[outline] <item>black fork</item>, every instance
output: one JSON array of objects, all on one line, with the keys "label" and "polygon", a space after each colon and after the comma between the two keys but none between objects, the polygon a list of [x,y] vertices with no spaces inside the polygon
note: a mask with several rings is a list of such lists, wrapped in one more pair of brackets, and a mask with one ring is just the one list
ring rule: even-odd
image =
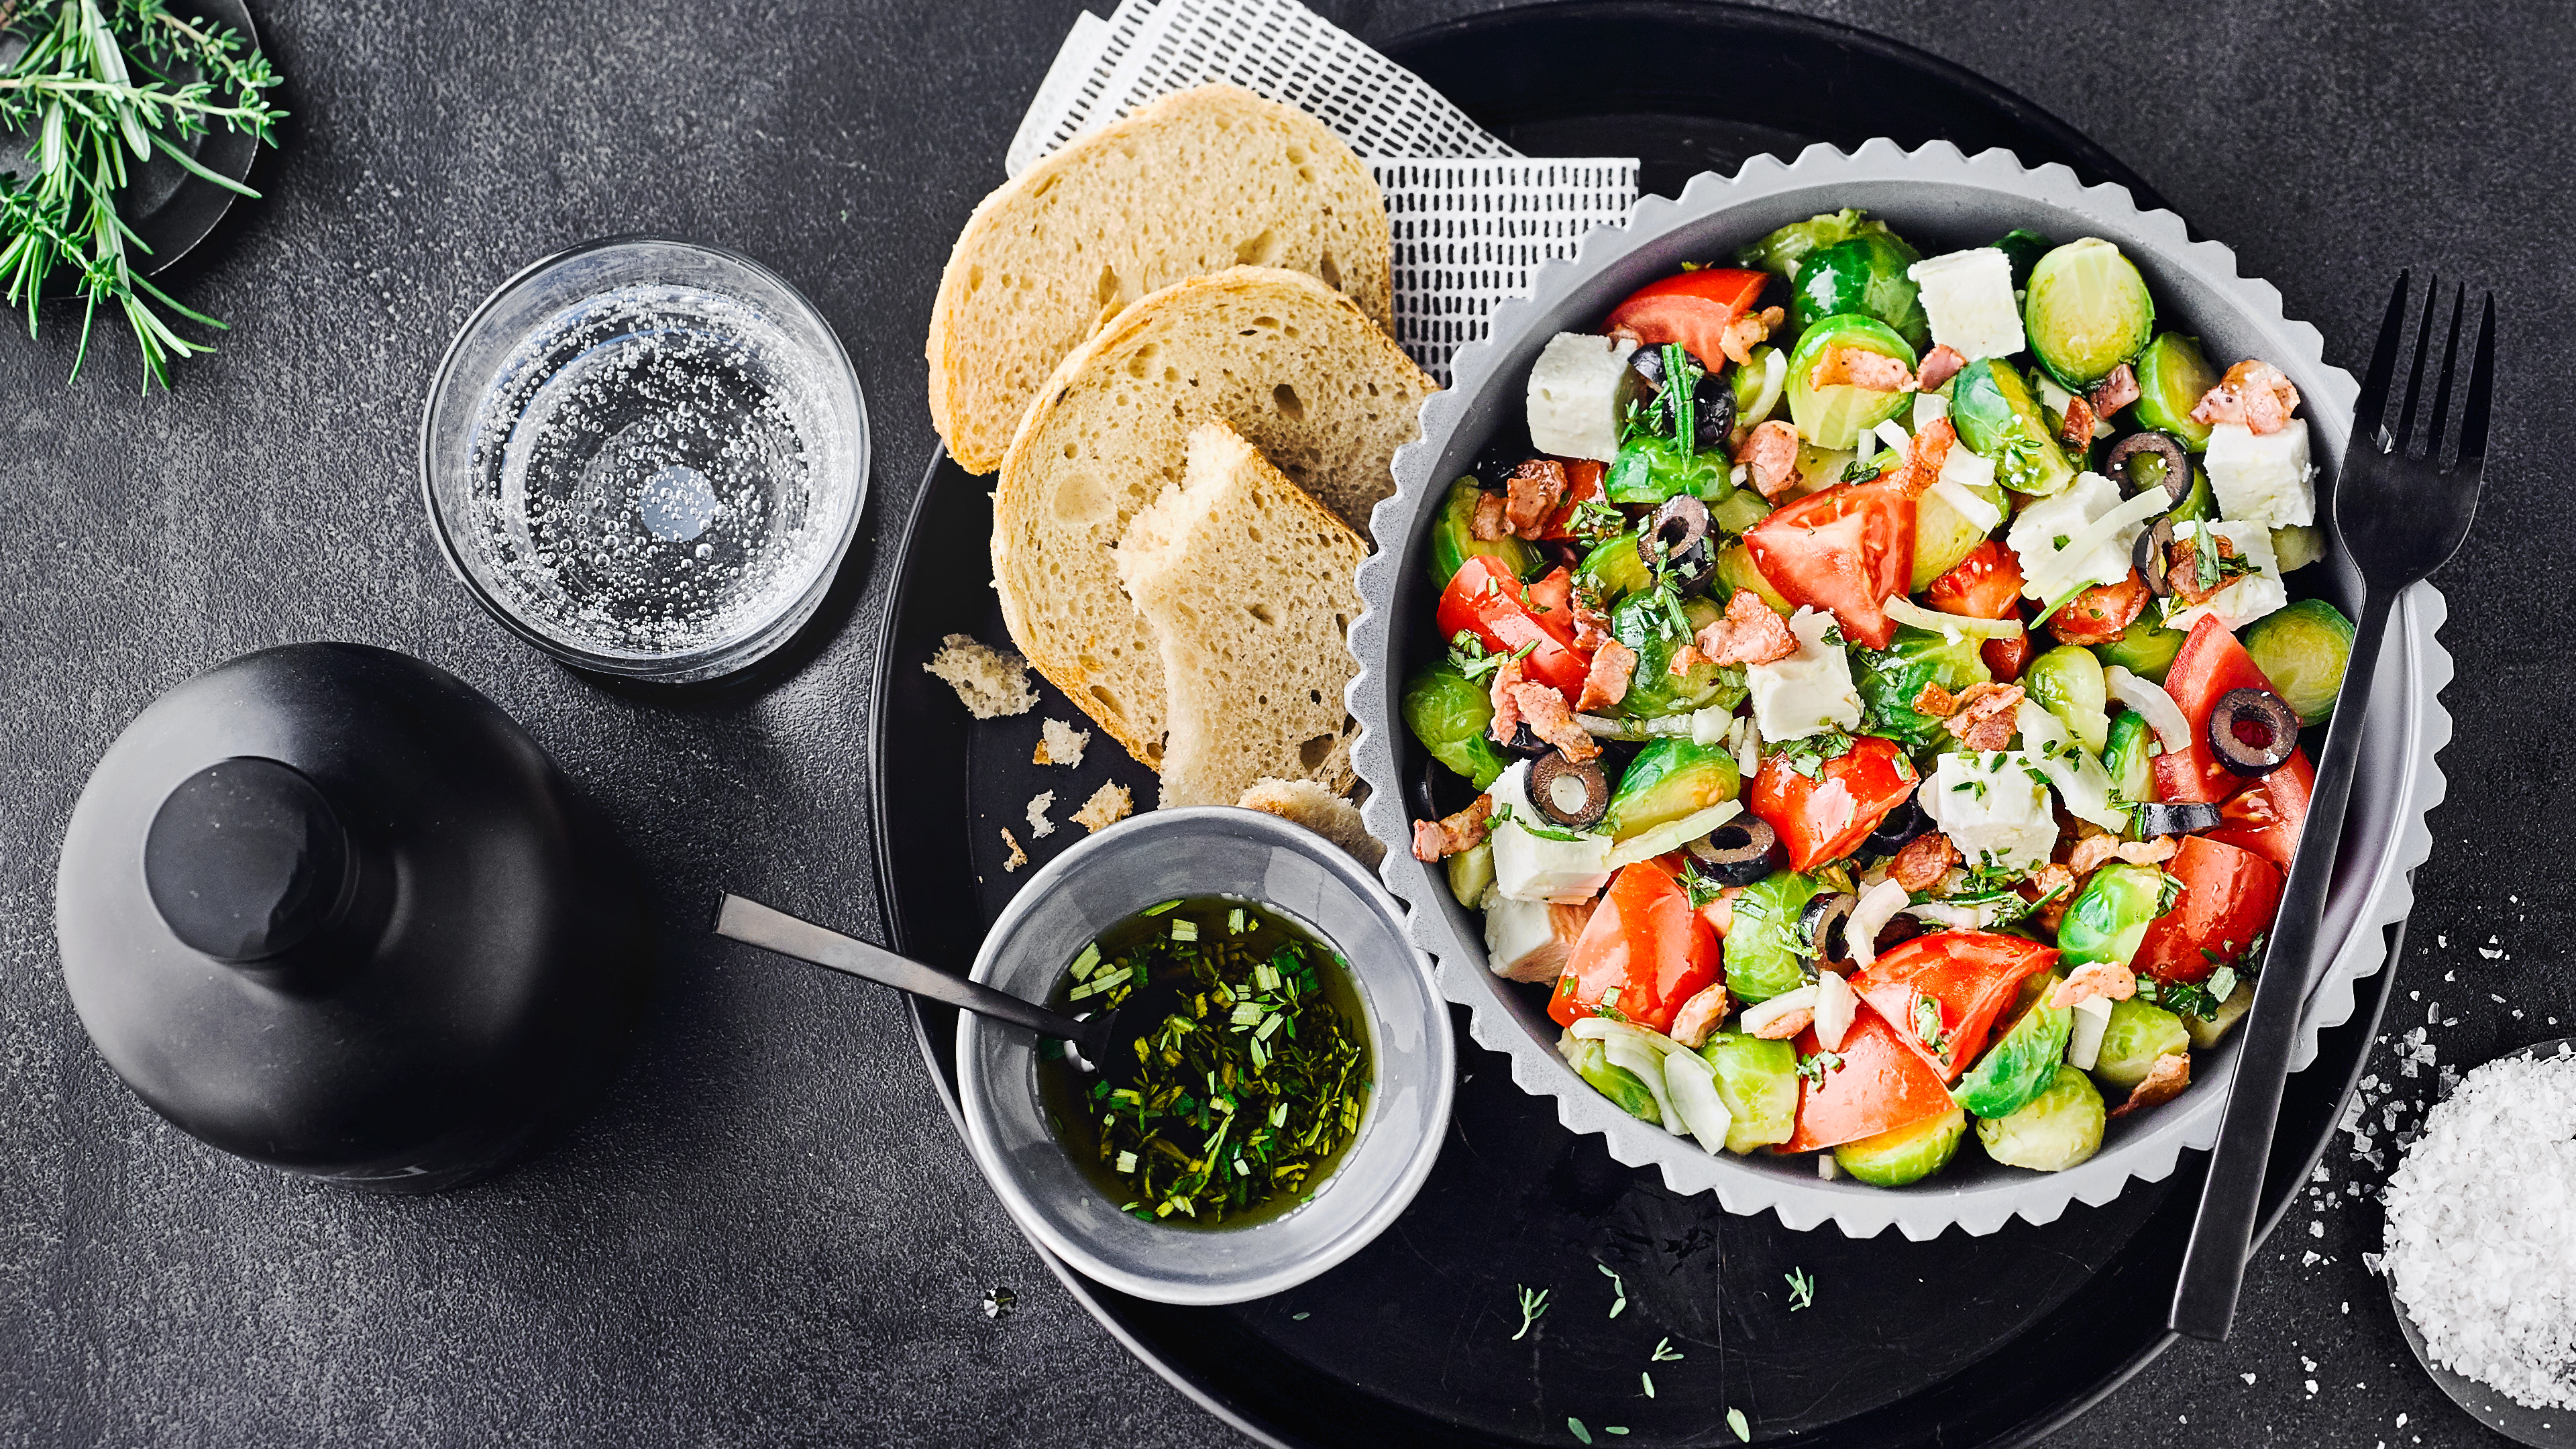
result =
[{"label": "black fork", "polygon": [[2212,1341],[2225,1339],[2234,1314],[2301,1011],[2313,978],[2315,944],[2336,858],[2364,728],[2374,669],[2392,609],[2402,591],[2427,577],[2456,551],[2475,517],[2488,434],[2495,366],[2496,312],[2492,294],[2485,295],[2470,347],[2474,357],[2456,419],[2452,411],[2466,309],[2465,289],[2456,289],[2435,390],[2419,418],[2439,288],[2427,287],[2404,404],[2393,429],[2386,424],[2387,404],[2404,340],[2410,273],[2400,273],[2361,395],[2350,448],[2321,509],[2321,522],[2354,562],[2362,583],[2362,609],[2299,842],[2243,1035],[2233,1083],[2168,1321],[2173,1331]]}]

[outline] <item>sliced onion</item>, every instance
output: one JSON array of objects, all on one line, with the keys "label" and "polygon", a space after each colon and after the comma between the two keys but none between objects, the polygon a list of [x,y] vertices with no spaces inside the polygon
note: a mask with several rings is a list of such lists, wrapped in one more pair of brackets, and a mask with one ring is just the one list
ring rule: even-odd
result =
[{"label": "sliced onion", "polygon": [[1667,1127],[1680,1136],[1685,1128],[1711,1156],[1722,1151],[1733,1118],[1715,1086],[1714,1067],[1694,1053],[1682,1052],[1665,1056],[1665,1086],[1678,1115],[1678,1123],[1668,1120]]},{"label": "sliced onion", "polygon": [[1787,363],[1785,350],[1774,347],[1766,355],[1764,383],[1753,404],[1739,414],[1737,426],[1748,429],[1767,419],[1782,397],[1787,376]]},{"label": "sliced onion", "polygon": [[1602,1041],[1627,1040],[1647,1050],[1660,1054],[1689,1053],[1689,1049],[1667,1035],[1626,1021],[1598,1015],[1578,1018],[1569,1029],[1576,1038]]},{"label": "sliced onion", "polygon": [[2038,590],[2037,597],[2053,599],[2075,580],[2075,567],[2093,551],[2126,528],[2139,525],[2171,507],[2171,500],[2160,490],[2148,490],[2126,500],[2086,526],[2063,547],[2048,554],[2026,572],[2026,585]]},{"label": "sliced onion", "polygon": [[1890,595],[1882,605],[1883,611],[1895,621],[1921,629],[1948,634],[1998,638],[2018,637],[2026,631],[2017,616],[2000,619],[1983,619],[1939,612],[1915,604],[1901,595]]},{"label": "sliced onion", "polygon": [[2106,685],[2112,695],[2139,712],[2153,730],[2167,752],[2187,752],[2193,742],[2193,730],[2187,717],[2165,689],[2120,666],[2114,665],[2105,670]]},{"label": "sliced onion", "polygon": [[1844,925],[1846,950],[1857,967],[1867,969],[1874,961],[1875,939],[1879,932],[1896,913],[1908,904],[1909,894],[1903,886],[1891,880],[1881,880],[1860,896]]},{"label": "sliced onion", "polygon": [[1739,1020],[1740,1031],[1758,1036],[1763,1028],[1798,1011],[1813,1011],[1817,1003],[1818,987],[1809,984],[1746,1008]]},{"label": "sliced onion", "polygon": [[1935,482],[1928,492],[1940,498],[1964,519],[1982,532],[1991,534],[2003,521],[2003,513],[1996,505],[1957,482],[1944,478]]},{"label": "sliced onion", "polygon": [[2091,1071],[2097,1063],[2099,1052],[2112,1011],[2113,1003],[2107,998],[2095,996],[2075,1002],[2073,1024],[2066,1062],[2080,1071]]},{"label": "sliced onion", "polygon": [[1915,432],[1919,433],[1932,422],[1947,417],[1949,410],[1949,400],[1937,392],[1917,392],[1912,407],[1912,421]]},{"label": "sliced onion", "polygon": [[1679,1119],[1669,1095],[1660,1054],[1625,1038],[1604,1039],[1605,1056],[1609,1064],[1628,1071],[1642,1082],[1655,1100],[1661,1122],[1670,1130],[1675,1130]]},{"label": "sliced onion", "polygon": [[1905,429],[1890,418],[1879,422],[1873,430],[1886,447],[1898,453],[1910,455],[1911,440]]},{"label": "sliced onion", "polygon": [[[1989,907],[1957,904],[1939,899],[1907,905],[1901,912],[1936,925],[1963,930],[1980,930],[1993,923]],[[2001,909],[2000,903],[1992,909]]]},{"label": "sliced onion", "polygon": [[1670,852],[1711,833],[1741,812],[1741,806],[1735,801],[1725,801],[1678,820],[1649,829],[1618,845],[1611,851],[1605,868],[1614,871],[1631,864]]},{"label": "sliced onion", "polygon": [[1820,975],[1816,987],[1813,1027],[1823,1050],[1838,1052],[1856,1018],[1858,998],[1848,983],[1839,975],[1829,971]]}]

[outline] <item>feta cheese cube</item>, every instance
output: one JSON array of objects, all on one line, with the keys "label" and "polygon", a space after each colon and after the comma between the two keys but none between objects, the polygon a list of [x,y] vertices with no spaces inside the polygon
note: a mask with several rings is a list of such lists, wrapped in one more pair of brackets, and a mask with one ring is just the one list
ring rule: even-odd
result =
[{"label": "feta cheese cube", "polygon": [[2235,553],[2255,570],[2237,578],[2201,605],[2182,607],[2178,598],[2160,600],[2167,627],[2186,632],[2203,616],[2215,616],[2231,632],[2286,605],[2288,600],[2269,529],[2258,522],[2223,520],[2215,523],[2177,524],[2177,539],[2201,530],[2203,537],[2210,532],[2234,545]]},{"label": "feta cheese cube", "polygon": [[1534,446],[1542,453],[1562,458],[1594,459],[1606,463],[1616,458],[1624,413],[1639,384],[1628,364],[1635,342],[1567,331],[1552,337],[1529,372],[1526,397],[1529,432]]},{"label": "feta cheese cube", "polygon": [[2128,577],[2133,544],[2143,525],[2123,527],[2079,558],[2057,562],[2059,550],[2123,503],[2120,491],[2107,477],[2087,471],[2060,493],[2032,502],[2014,520],[2007,537],[2020,562],[2026,581],[2022,593],[2033,599],[2049,600],[2078,583],[2111,584]]},{"label": "feta cheese cube", "polygon": [[1552,913],[1559,909],[1546,903],[1516,900],[1491,892],[1485,899],[1484,937],[1489,956],[1489,969],[1498,977],[1519,981],[1551,981],[1561,972],[1571,945],[1557,936]]},{"label": "feta cheese cube", "polygon": [[1774,663],[1748,665],[1746,673],[1756,724],[1764,741],[1785,741],[1811,737],[1833,728],[1850,729],[1859,725],[1861,706],[1844,648],[1822,637],[1833,625],[1832,615],[1801,607],[1788,624],[1802,645],[1797,653]]},{"label": "feta cheese cube", "polygon": [[[1503,898],[1527,902],[1587,899],[1609,880],[1608,858],[1614,843],[1609,835],[1558,831],[1534,811],[1525,795],[1529,762],[1521,760],[1495,780],[1490,789],[1495,818],[1490,834],[1496,877],[1494,891]],[[1544,835],[1528,827],[1534,824],[1547,831]]]},{"label": "feta cheese cube", "polygon": [[2308,427],[2305,419],[2293,419],[2281,430],[2258,436],[2241,424],[2219,423],[2212,428],[2203,463],[2222,517],[2279,528],[2312,525],[2316,517]]},{"label": "feta cheese cube", "polygon": [[1926,259],[1913,264],[1907,274],[1920,286],[1919,301],[1927,317],[1934,344],[1950,346],[1968,360],[2005,357],[2025,350],[2026,342],[2020,309],[2014,294],[2009,257],[1998,248],[1986,247]]},{"label": "feta cheese cube", "polygon": [[1971,867],[2026,870],[2048,861],[2059,833],[2048,790],[2033,775],[2032,761],[2021,751],[1983,752],[1952,751],[1943,754],[1916,796],[1925,813],[1940,825]]}]

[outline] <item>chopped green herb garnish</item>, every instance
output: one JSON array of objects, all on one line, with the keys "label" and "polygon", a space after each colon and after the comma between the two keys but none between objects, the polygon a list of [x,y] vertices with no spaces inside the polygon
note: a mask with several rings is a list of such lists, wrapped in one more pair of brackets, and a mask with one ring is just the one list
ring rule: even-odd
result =
[{"label": "chopped green herb garnish", "polygon": [[1191,942],[1198,940],[1198,928],[1196,923],[1186,919],[1177,918],[1172,921],[1170,931],[1171,939],[1177,942]]},{"label": "chopped green herb garnish", "polygon": [[1620,1274],[1605,1265],[1596,1264],[1600,1271],[1611,1279],[1614,1289],[1614,1301],[1607,1316],[1615,1319],[1627,1306],[1624,1281]]},{"label": "chopped green herb garnish", "polygon": [[1591,1434],[1580,1419],[1569,1416],[1566,1422],[1570,1431],[1577,1440],[1586,1445],[1594,1443]]},{"label": "chopped green herb garnish", "polygon": [[1513,1341],[1521,1340],[1546,1310],[1549,1290],[1543,1289],[1534,1291],[1516,1284],[1522,1318],[1519,1328],[1511,1337]]},{"label": "chopped green herb garnish", "polygon": [[1145,909],[1141,914],[1147,916],[1159,916],[1169,913],[1183,904],[1182,900],[1175,899],[1166,901]]},{"label": "chopped green herb garnish", "polygon": [[1650,1361],[1678,1361],[1684,1357],[1683,1353],[1670,1347],[1669,1337],[1661,1338],[1650,1357]]},{"label": "chopped green herb garnish", "polygon": [[1737,1436],[1739,1441],[1749,1443],[1751,1438],[1748,1419],[1740,1409],[1729,1407],[1725,1416],[1729,1427]]},{"label": "chopped green herb garnish", "polygon": [[1814,1279],[1805,1273],[1803,1268],[1793,1268],[1785,1277],[1791,1291],[1790,1311],[1795,1312],[1813,1306]]},{"label": "chopped green herb garnish", "polygon": [[1644,1396],[1648,1398],[1654,1398],[1656,1394],[1654,1383],[1650,1372],[1640,1371],[1641,1386]]}]

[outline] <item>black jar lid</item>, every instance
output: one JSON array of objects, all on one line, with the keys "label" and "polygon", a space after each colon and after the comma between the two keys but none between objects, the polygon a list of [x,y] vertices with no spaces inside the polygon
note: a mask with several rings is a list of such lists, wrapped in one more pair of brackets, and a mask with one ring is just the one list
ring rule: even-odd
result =
[{"label": "black jar lid", "polygon": [[486,698],[445,672],[395,652],[351,644],[297,644],[261,651],[209,670],[163,694],[112,745],[85,788],[67,830],[57,882],[57,930],[71,999],[105,1059],[156,1112],[212,1145],[283,1168],[362,1186],[424,1191],[479,1176],[584,1105],[615,1063],[645,977],[639,922],[612,850],[536,742]]}]

